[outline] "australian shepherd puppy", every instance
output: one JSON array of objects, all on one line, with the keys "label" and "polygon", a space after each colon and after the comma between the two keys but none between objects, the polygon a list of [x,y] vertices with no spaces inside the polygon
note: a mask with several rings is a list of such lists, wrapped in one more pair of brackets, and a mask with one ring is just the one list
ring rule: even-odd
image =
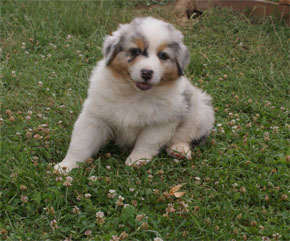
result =
[{"label": "australian shepherd puppy", "polygon": [[182,158],[191,159],[190,143],[197,142],[210,134],[214,121],[214,114],[210,96],[193,86],[185,76],[183,71],[189,61],[189,53],[183,42],[183,35],[172,25],[151,17],[135,18],[131,23],[122,25],[112,35],[105,38],[103,49],[104,58],[95,67],[90,78],[90,85],[87,98],[84,103],[82,111],[74,126],[69,148],[64,160],[54,167],[61,172],[68,172],[73,168],[77,167],[79,162],[83,162],[97,153],[100,148],[110,140],[114,140],[120,147],[131,147],[132,151],[125,161],[126,165],[131,166],[149,162],[159,152],[162,147],[166,147],[167,153],[175,158]]}]

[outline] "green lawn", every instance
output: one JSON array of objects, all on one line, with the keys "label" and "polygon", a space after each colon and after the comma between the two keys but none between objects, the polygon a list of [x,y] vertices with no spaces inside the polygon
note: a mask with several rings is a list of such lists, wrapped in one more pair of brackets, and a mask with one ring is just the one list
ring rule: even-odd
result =
[{"label": "green lawn", "polygon": [[[184,22],[175,17],[170,6],[147,7],[147,1],[114,0],[109,1],[1,1],[1,161],[0,220],[1,240],[121,240],[161,240],[269,240],[290,240],[289,187],[290,174],[289,121],[289,81],[290,77],[289,44],[290,37],[289,28],[282,22],[277,22],[270,19],[258,20],[236,15],[226,11],[217,10],[204,13],[200,18]],[[191,62],[185,73],[194,83],[212,95],[216,113],[215,129],[204,145],[194,148],[193,161],[177,161],[167,157],[164,151],[147,166],[136,169],[125,166],[124,161],[129,152],[119,149],[111,143],[100,151],[96,159],[73,171],[68,178],[54,172],[52,166],[62,160],[68,147],[71,131],[86,96],[89,74],[96,62],[102,58],[101,47],[104,36],[115,30],[119,23],[125,23],[140,15],[153,15],[175,24],[185,35],[185,41],[191,53]],[[177,195],[171,187],[182,184]]]}]

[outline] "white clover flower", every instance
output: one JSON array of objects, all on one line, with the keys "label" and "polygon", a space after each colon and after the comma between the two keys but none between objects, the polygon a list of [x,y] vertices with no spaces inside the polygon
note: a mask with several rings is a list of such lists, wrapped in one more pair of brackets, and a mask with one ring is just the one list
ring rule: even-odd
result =
[{"label": "white clover flower", "polygon": [[68,187],[72,185],[71,182],[68,182],[66,181],[62,184],[67,187]]},{"label": "white clover flower", "polygon": [[270,127],[275,133],[278,133],[279,129],[279,126],[274,126]]},{"label": "white clover flower", "polygon": [[97,213],[96,211],[96,218],[101,218],[105,217],[104,213],[102,211],[98,211]]},{"label": "white clover flower", "polygon": [[272,235],[275,240],[277,240],[282,237],[279,233],[275,233]]},{"label": "white clover flower", "polygon": [[52,43],[48,44],[54,48],[57,48],[57,46]]},{"label": "white clover flower", "polygon": [[90,179],[89,180],[94,182],[98,179],[97,178],[96,176],[92,176],[88,178]]},{"label": "white clover flower", "polygon": [[62,177],[57,177],[56,176],[55,181],[58,182],[62,181]]},{"label": "white clover flower", "polygon": [[234,187],[238,187],[238,185],[239,184],[235,183],[231,185]]},{"label": "white clover flower", "polygon": [[74,206],[73,211],[74,214],[80,214],[80,209],[76,206]]},{"label": "white clover flower", "polygon": [[111,189],[110,188],[108,195],[107,193],[107,197],[111,199],[115,198],[116,194],[116,191]]},{"label": "white clover flower", "polygon": [[265,132],[264,135],[264,141],[269,141],[270,140],[270,136],[268,132]]},{"label": "white clover flower", "polygon": [[155,240],[153,241],[163,241],[163,239],[159,237],[157,237],[153,239]]},{"label": "white clover flower", "polygon": [[146,214],[138,214],[136,217],[137,222],[138,221],[142,221],[144,219],[145,215]]},{"label": "white clover flower", "polygon": [[66,180],[63,184],[64,186],[68,186],[66,187],[73,185],[71,183],[73,179],[71,176],[67,176],[66,179]]},{"label": "white clover flower", "polygon": [[116,205],[118,206],[122,206],[125,204],[123,203],[124,199],[120,194],[117,201],[116,200]]},{"label": "white clover flower", "polygon": [[98,211],[97,213],[96,211],[96,222],[99,224],[103,224],[105,221],[105,216],[103,212],[102,211]]},{"label": "white clover flower", "polygon": [[25,195],[21,195],[21,201],[26,202],[28,202],[28,197]]},{"label": "white clover flower", "polygon": [[85,194],[85,198],[89,199],[91,196],[91,194],[87,193]]},{"label": "white clover flower", "polygon": [[73,180],[74,179],[70,176],[67,176],[66,179],[67,182],[72,182]]},{"label": "white clover flower", "polygon": [[57,223],[56,219],[53,219],[50,223],[51,228],[54,230],[58,228],[59,228],[57,224]]},{"label": "white clover flower", "polygon": [[87,236],[89,236],[93,233],[92,232],[91,230],[87,230],[83,233]]},{"label": "white clover flower", "polygon": [[113,235],[112,238],[112,239],[109,240],[111,241],[119,241],[120,240],[118,236],[117,235]]}]

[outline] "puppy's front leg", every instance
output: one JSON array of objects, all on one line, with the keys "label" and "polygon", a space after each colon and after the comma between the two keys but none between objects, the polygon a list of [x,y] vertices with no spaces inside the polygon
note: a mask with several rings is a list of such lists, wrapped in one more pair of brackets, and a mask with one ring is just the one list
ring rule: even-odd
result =
[{"label": "puppy's front leg", "polygon": [[75,124],[69,148],[67,153],[63,161],[53,167],[58,171],[65,173],[70,172],[73,168],[77,167],[77,162],[83,162],[89,158],[100,149],[100,148],[110,137],[110,130],[108,126],[101,120],[97,118],[89,116],[84,110],[80,115],[78,119]]},{"label": "puppy's front leg", "polygon": [[154,156],[158,154],[160,148],[170,141],[174,133],[177,123],[170,123],[172,124],[154,126],[148,127],[141,131],[137,138],[135,146],[133,150],[127,159],[125,163],[126,165],[130,166],[134,164],[138,164],[145,163],[149,162]]}]

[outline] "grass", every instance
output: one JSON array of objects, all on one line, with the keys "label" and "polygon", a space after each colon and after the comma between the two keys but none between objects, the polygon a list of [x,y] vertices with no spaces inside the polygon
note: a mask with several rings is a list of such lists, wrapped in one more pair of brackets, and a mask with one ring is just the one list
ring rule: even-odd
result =
[{"label": "grass", "polygon": [[[115,238],[131,240],[152,240],[159,237],[165,240],[272,240],[289,240],[289,182],[290,178],[289,165],[290,154],[289,136],[289,30],[286,24],[269,19],[259,20],[236,15],[226,11],[216,10],[207,12],[197,19],[184,23],[175,18],[170,6],[146,8],[147,2],[118,1],[1,1],[1,169],[0,178],[1,182],[0,203],[1,219],[1,240],[109,240]],[[185,41],[191,51],[191,61],[186,73],[193,83],[212,95],[216,113],[216,125],[212,134],[205,144],[194,148],[194,160],[177,162],[169,158],[163,152],[148,165],[136,170],[123,165],[128,151],[121,150],[111,143],[100,151],[96,159],[73,171],[68,178],[53,172],[52,165],[62,160],[68,147],[72,126],[79,113],[86,94],[90,72],[96,62],[102,58],[101,47],[104,36],[116,28],[120,22],[127,22],[139,15],[153,15],[175,24],[185,34]],[[172,187],[182,184],[177,194]]]}]

